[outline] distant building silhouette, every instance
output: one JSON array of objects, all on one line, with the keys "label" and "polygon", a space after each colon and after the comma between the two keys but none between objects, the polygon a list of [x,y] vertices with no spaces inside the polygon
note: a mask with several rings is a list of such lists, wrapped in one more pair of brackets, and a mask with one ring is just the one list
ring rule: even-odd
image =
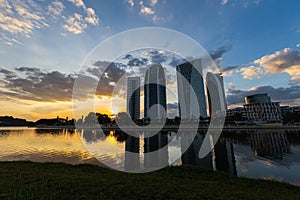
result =
[{"label": "distant building silhouette", "polygon": [[141,119],[140,118],[140,77],[128,77],[127,82],[127,112],[133,120]]},{"label": "distant building silhouette", "polygon": [[281,122],[282,116],[281,117],[280,103],[278,102],[271,102],[271,100],[267,93],[262,93],[264,94],[257,94],[245,97],[245,103],[244,107],[246,111],[246,115],[248,119],[249,120],[253,121],[272,122],[277,122],[275,123]]},{"label": "distant building silhouette", "polygon": [[225,94],[224,84],[223,80],[223,76],[220,75],[222,74],[214,74],[210,72],[208,72],[206,78],[207,93],[208,97],[209,114],[211,117],[212,113],[222,113],[226,114],[227,106]]},{"label": "distant building silhouette", "polygon": [[283,115],[289,113],[300,113],[300,106],[281,106],[280,108],[282,116]]},{"label": "distant building silhouette", "polygon": [[[206,100],[205,95],[203,78],[202,73],[202,64],[200,58],[192,61],[181,64],[176,66],[177,76],[178,98],[179,104],[179,114],[182,119],[189,119],[202,117],[205,118],[207,117],[206,104]],[[194,109],[198,107],[200,109]]]},{"label": "distant building silhouette", "polygon": [[[163,67],[159,64],[152,64],[147,70],[145,75],[144,88],[144,118],[155,119],[161,119],[165,117],[166,117],[166,82],[165,75]],[[155,105],[161,105],[151,109],[153,113],[150,113],[150,108]]]},{"label": "distant building silhouette", "polygon": [[237,108],[227,109],[226,114],[226,116],[232,116],[237,115],[246,116],[246,113],[244,107],[235,107]]}]

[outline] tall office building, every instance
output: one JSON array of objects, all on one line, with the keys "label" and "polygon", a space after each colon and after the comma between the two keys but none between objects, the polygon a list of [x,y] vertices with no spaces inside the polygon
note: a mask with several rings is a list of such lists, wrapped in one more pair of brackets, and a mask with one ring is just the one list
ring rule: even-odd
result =
[{"label": "tall office building", "polygon": [[[202,64],[200,58],[192,61],[181,64],[177,66],[176,65],[177,75],[178,99],[179,103],[179,114],[182,119],[190,119],[202,117],[205,118],[207,117],[206,104],[206,100],[205,95],[203,78],[202,73]],[[195,109],[197,107],[200,109]]]},{"label": "tall office building", "polygon": [[127,82],[127,112],[133,120],[141,119],[140,118],[140,77],[128,77]]},{"label": "tall office building", "polygon": [[206,83],[208,99],[209,113],[210,117],[214,112],[216,115],[223,114],[225,115],[227,110],[227,105],[226,101],[224,85],[223,78],[221,75],[222,74],[214,74],[210,72],[208,72],[206,78]]},{"label": "tall office building", "polygon": [[[152,64],[147,70],[145,75],[144,88],[144,118],[147,119],[158,120],[166,117],[166,82],[165,75],[163,67],[159,64]],[[153,109],[152,107],[151,112],[150,114],[150,109],[153,105]],[[154,106],[156,105],[161,105],[159,106]]]}]

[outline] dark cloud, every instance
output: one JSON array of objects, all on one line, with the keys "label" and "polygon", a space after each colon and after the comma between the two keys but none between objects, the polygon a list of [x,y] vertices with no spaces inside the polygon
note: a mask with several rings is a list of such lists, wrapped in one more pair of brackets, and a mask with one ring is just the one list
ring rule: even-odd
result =
[{"label": "dark cloud", "polygon": [[168,111],[170,109],[178,109],[178,103],[168,103],[167,106]]},{"label": "dark cloud", "polygon": [[10,97],[29,100],[40,101],[67,101],[71,100],[72,96],[72,90],[75,79],[75,75],[71,74],[64,74],[60,72],[56,71],[46,72],[48,71],[41,71],[39,68],[21,67],[15,69],[18,74],[12,71],[6,70],[1,70],[0,72],[4,77],[4,86],[9,92],[2,91],[1,94],[6,98],[10,98]]},{"label": "dark cloud", "polygon": [[131,67],[134,66],[146,66],[148,62],[148,59],[143,57],[137,58],[133,57],[131,54],[127,54],[127,55],[123,57],[123,60],[128,60],[127,65]]},{"label": "dark cloud", "polygon": [[163,52],[161,52],[157,50],[153,50],[149,51],[149,54],[151,63],[156,64],[160,64],[169,60],[169,56],[168,56]]},{"label": "dark cloud", "polygon": [[127,65],[130,66],[146,66],[148,62],[148,59],[144,58],[132,58],[132,59],[128,61]]},{"label": "dark cloud", "polygon": [[129,54],[128,54],[122,58],[125,59],[129,60],[133,59],[133,56]]},{"label": "dark cloud", "polygon": [[[9,79],[16,78],[16,77],[15,73],[12,72],[8,70],[1,68],[0,69],[0,74],[4,75],[5,79]],[[5,80],[2,80],[3,83]]]},{"label": "dark cloud", "polygon": [[228,89],[228,93],[227,98],[228,105],[235,104],[244,103],[244,97],[247,96],[260,93],[267,93],[271,97],[272,101],[278,101],[283,103],[292,104],[299,104],[300,94],[300,86],[294,86],[285,88],[281,87],[279,88],[275,88],[271,86],[263,86],[257,87],[248,91],[239,90],[233,89]]},{"label": "dark cloud", "polygon": [[224,76],[232,74],[235,70],[239,68],[239,66],[231,66],[223,67],[219,65],[217,65],[217,67],[220,74],[221,72]]},{"label": "dark cloud", "polygon": [[230,45],[226,45],[228,46],[222,46],[217,49],[218,50],[212,51],[211,50],[210,55],[213,60],[218,64],[222,61],[223,57],[223,53],[224,54],[232,49],[232,46]]},{"label": "dark cloud", "polygon": [[115,85],[125,73],[130,74],[130,67],[122,63],[113,62],[101,61],[97,61],[93,63],[94,68],[89,68],[86,70],[89,74],[97,77],[99,81],[96,91],[96,95],[101,96],[111,96],[115,87]]},{"label": "dark cloud", "polygon": [[79,84],[76,85],[76,98],[85,99],[93,96],[95,93],[94,89],[96,88],[96,96],[111,96],[116,84],[129,68],[126,64],[103,61],[98,61],[93,63],[93,67],[89,67],[80,74],[67,74],[57,71],[52,71],[42,70],[38,68],[30,67],[20,67],[10,70],[0,68],[0,77],[3,77],[0,82],[0,86],[4,89],[0,93],[2,99],[17,99],[39,101],[49,102],[60,101],[72,101],[73,88],[75,81]]},{"label": "dark cloud", "polygon": [[230,45],[225,45],[227,46],[222,46],[217,49],[217,50],[209,52],[211,57],[215,62],[217,66],[217,71],[214,72],[217,73],[223,73],[224,76],[229,75],[231,75],[234,71],[240,67],[241,66],[230,66],[224,67],[220,64],[223,59],[223,55],[228,52],[232,49],[232,46]]}]

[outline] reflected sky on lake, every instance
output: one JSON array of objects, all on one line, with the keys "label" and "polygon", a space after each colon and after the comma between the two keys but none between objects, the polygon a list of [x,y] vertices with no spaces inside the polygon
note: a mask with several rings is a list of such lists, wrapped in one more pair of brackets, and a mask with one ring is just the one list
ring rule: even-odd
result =
[{"label": "reflected sky on lake", "polygon": [[[252,178],[274,179],[300,185],[300,132],[294,131],[276,130],[228,131],[224,132],[212,152],[200,160],[197,156],[204,137],[204,133],[198,133],[194,139],[192,145],[184,152],[182,152],[182,144],[185,142],[181,136],[175,132],[161,132],[159,136],[148,139],[143,138],[143,134],[138,138],[134,138],[121,132],[113,131],[109,131],[102,133],[97,130],[88,130],[46,129],[24,128],[0,128],[0,160],[4,161],[21,160],[29,160],[39,162],[63,162],[71,164],[89,163],[104,166],[101,162],[108,163],[116,166],[120,169],[134,170],[145,169],[159,165],[166,160],[168,165],[182,165],[189,164],[201,166],[214,170],[224,171],[234,175]],[[165,146],[173,138],[172,145],[167,146],[166,150],[154,157],[147,157],[145,153],[152,152]],[[128,157],[125,152],[125,148],[129,152],[139,153],[134,157]]]}]

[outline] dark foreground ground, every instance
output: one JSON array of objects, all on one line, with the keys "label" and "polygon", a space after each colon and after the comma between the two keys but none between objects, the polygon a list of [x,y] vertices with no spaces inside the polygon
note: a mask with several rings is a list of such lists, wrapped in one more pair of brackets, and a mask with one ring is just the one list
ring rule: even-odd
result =
[{"label": "dark foreground ground", "polygon": [[178,167],[169,167],[159,171],[143,174],[133,174],[114,171],[96,166],[88,165],[79,165],[75,166],[57,163],[7,162],[0,162],[0,199],[105,199],[239,199],[300,199],[300,188],[288,184],[271,181],[261,180],[255,180],[235,177],[227,174],[207,170],[192,166]]}]

